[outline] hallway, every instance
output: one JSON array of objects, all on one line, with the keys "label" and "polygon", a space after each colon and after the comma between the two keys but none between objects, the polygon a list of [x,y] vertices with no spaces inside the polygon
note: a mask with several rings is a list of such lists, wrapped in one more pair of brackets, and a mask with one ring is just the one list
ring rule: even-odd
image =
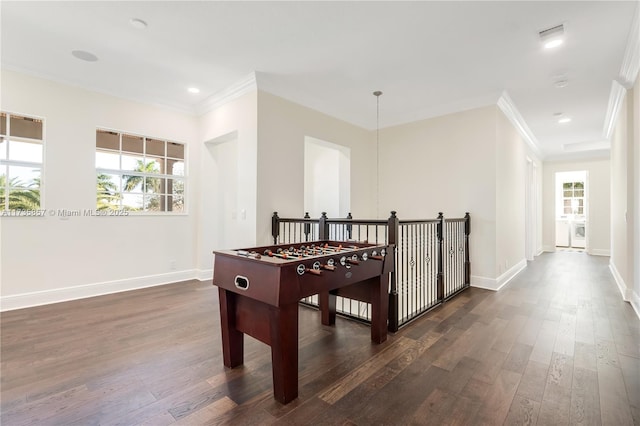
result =
[{"label": "hallway", "polygon": [[254,339],[245,338],[245,365],[231,370],[222,367],[217,291],[210,283],[193,281],[2,313],[1,326],[2,423],[11,425],[52,424],[198,425],[203,424],[337,424],[366,425],[447,424],[640,425],[640,322],[628,303],[623,302],[608,269],[608,259],[570,251],[542,254],[499,293],[472,288],[393,335],[383,345],[371,345],[367,326],[339,318],[335,327],[321,326],[318,311],[300,306],[299,369],[299,398],[284,407],[272,398],[270,348]]},{"label": "hallway", "polygon": [[490,297],[472,312],[487,315],[493,310],[498,318],[508,319],[510,323],[506,329],[519,334],[507,359],[512,358],[517,346],[528,359],[507,418],[507,424],[524,422],[525,417],[538,418],[538,424],[601,424],[621,425],[626,424],[640,424],[640,323],[630,304],[623,301],[609,270],[609,257],[590,256],[581,251],[561,251],[554,253],[545,253],[538,257],[502,291]]}]

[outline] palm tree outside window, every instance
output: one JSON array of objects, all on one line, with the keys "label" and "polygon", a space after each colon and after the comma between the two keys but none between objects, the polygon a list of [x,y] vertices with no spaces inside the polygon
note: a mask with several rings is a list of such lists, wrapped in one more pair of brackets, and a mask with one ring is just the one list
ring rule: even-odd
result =
[{"label": "palm tree outside window", "polygon": [[97,205],[97,210],[125,210],[135,212],[162,213],[185,213],[185,145],[181,143],[107,130],[97,129],[96,136]]},{"label": "palm tree outside window", "polygon": [[42,119],[5,112],[0,112],[0,210],[4,211],[11,210],[37,210],[42,208],[41,197],[44,142],[44,123]]}]

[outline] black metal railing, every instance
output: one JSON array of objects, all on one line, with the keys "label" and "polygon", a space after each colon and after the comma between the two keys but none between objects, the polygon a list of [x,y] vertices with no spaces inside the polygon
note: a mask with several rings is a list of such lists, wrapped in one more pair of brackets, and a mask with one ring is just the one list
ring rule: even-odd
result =
[{"label": "black metal railing", "polygon": [[[375,244],[395,244],[395,268],[390,277],[389,290],[389,330],[393,332],[459,293],[470,286],[469,236],[470,232],[470,216],[467,212],[464,218],[445,219],[441,212],[437,219],[400,220],[393,210],[388,220],[355,220],[350,214],[344,219],[328,218],[324,212],[319,219],[310,219],[308,212],[303,219],[280,218],[275,211],[272,217],[272,233],[274,244],[298,243],[323,239],[364,241]],[[364,302],[338,297],[336,304],[337,311],[342,315],[365,321],[370,320],[370,305]],[[303,299],[303,303],[318,306],[317,295]]]}]

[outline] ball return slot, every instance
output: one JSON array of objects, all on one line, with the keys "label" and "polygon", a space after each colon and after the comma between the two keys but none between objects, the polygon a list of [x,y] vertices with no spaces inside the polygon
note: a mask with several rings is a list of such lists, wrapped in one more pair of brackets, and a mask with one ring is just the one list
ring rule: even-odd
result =
[{"label": "ball return slot", "polygon": [[234,283],[237,289],[246,290],[249,288],[249,279],[243,276],[237,275],[235,278]]}]

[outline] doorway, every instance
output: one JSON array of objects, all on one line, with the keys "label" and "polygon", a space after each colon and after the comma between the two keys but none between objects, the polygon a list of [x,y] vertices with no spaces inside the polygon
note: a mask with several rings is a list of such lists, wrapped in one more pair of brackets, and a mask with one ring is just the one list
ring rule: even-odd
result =
[{"label": "doorway", "polygon": [[582,251],[588,248],[588,171],[572,171],[570,172],[556,172],[556,241],[555,243],[556,249],[568,249]]},{"label": "doorway", "polygon": [[211,262],[211,252],[215,249],[225,249],[237,246],[240,242],[241,229],[239,222],[244,212],[238,210],[238,135],[235,131],[212,140],[206,141],[204,145],[205,149],[202,158],[202,186],[200,192],[200,199],[201,207],[199,225],[200,251],[200,262],[203,267]]},{"label": "doorway", "polygon": [[318,218],[322,212],[326,212],[329,218],[345,218],[350,210],[350,149],[346,147],[311,137],[305,137],[304,164],[304,210],[309,213],[312,218]]},{"label": "doorway", "polygon": [[526,180],[525,203],[525,253],[527,261],[533,261],[537,251],[538,243],[537,235],[538,223],[539,194],[538,177],[538,171],[537,164],[531,158],[526,157]]}]

